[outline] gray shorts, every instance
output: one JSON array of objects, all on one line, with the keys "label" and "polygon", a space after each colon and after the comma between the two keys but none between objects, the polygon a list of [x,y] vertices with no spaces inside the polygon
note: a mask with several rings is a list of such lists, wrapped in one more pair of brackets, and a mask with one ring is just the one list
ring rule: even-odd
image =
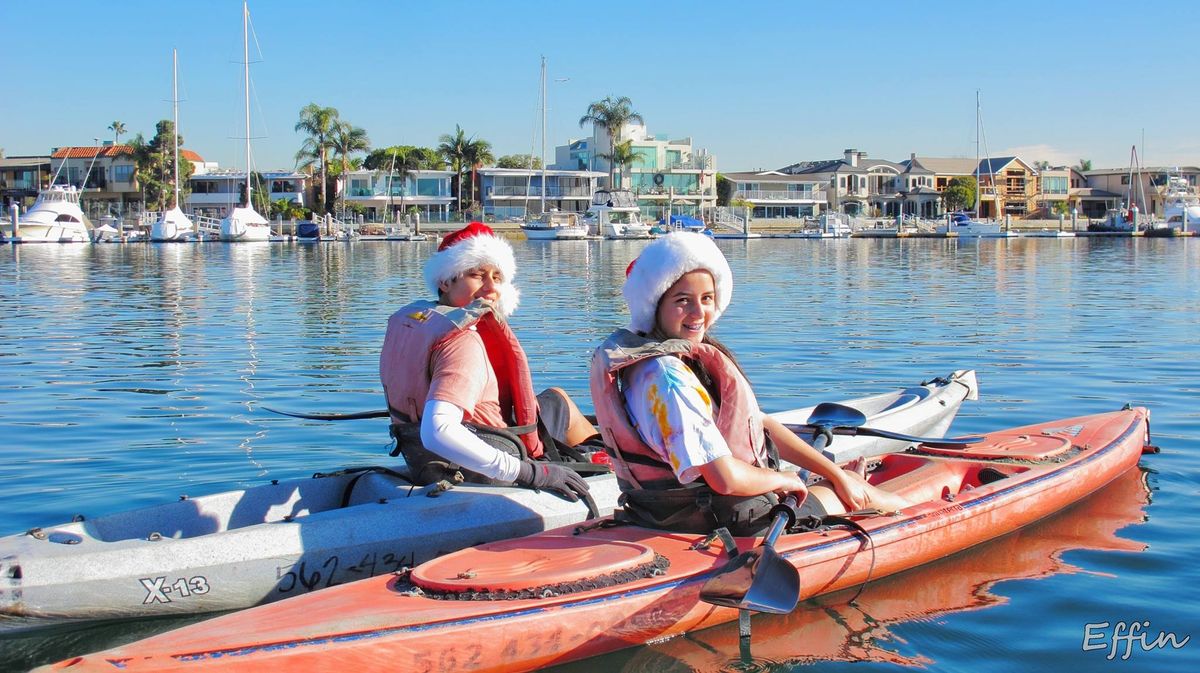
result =
[{"label": "gray shorts", "polygon": [[546,389],[537,395],[539,411],[538,415],[539,419],[553,438],[561,444],[566,444],[566,436],[570,421],[570,413],[567,399],[561,394],[551,389]]}]

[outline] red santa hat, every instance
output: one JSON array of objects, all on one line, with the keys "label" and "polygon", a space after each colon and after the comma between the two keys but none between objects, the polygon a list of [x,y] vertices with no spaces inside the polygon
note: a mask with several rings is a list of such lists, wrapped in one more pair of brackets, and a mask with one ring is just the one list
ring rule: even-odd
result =
[{"label": "red santa hat", "polygon": [[424,264],[424,278],[427,288],[436,295],[442,282],[450,281],[468,271],[488,264],[499,270],[503,281],[497,289],[500,296],[497,302],[497,311],[506,318],[514,312],[519,302],[519,292],[512,282],[516,274],[516,264],[512,247],[508,242],[497,236],[491,228],[479,222],[472,222],[465,227],[444,237],[436,253]]},{"label": "red santa hat", "polygon": [[646,333],[654,329],[659,301],[668,289],[685,274],[697,270],[706,270],[713,276],[716,295],[716,309],[714,323],[724,311],[730,302],[733,286],[732,273],[726,259],[712,239],[703,234],[688,232],[673,232],[657,239],[645,247],[640,254],[627,268],[623,293],[631,314],[631,330]]}]

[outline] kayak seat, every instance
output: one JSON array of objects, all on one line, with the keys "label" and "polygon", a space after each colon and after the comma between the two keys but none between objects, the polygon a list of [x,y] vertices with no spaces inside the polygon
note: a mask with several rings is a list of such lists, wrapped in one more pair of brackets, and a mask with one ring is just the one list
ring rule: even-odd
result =
[{"label": "kayak seat", "polygon": [[902,472],[876,484],[881,489],[898,494],[914,502],[925,502],[944,498],[947,494],[956,495],[961,491],[965,480],[972,466],[966,462],[920,460],[910,462]]},{"label": "kayak seat", "polygon": [[981,485],[985,485],[1007,478],[1009,475],[991,467],[985,467],[980,469],[976,477]]}]

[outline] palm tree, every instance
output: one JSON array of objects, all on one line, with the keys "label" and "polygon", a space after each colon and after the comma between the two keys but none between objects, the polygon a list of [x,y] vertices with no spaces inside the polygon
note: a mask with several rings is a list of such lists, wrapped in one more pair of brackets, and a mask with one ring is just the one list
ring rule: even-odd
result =
[{"label": "palm tree", "polygon": [[[630,122],[644,123],[640,114],[632,110],[631,100],[627,97],[614,98],[610,96],[600,101],[594,102],[589,105],[585,114],[579,121],[580,128],[590,123],[595,127],[603,127],[609,137],[609,151],[607,156],[612,156],[615,151],[615,147],[620,141],[619,136],[624,125]],[[614,167],[610,162],[610,187],[614,178]]]},{"label": "palm tree", "polygon": [[[405,212],[404,201],[406,196],[408,181],[414,172],[422,168],[424,153],[421,148],[407,147],[394,147],[389,150],[391,160],[389,165],[390,175],[394,175],[400,184],[400,213]],[[419,219],[414,227],[414,233],[420,234]],[[389,181],[389,199],[392,191]]]},{"label": "palm tree", "polygon": [[1088,159],[1080,159],[1076,167],[1080,172],[1085,172],[1093,170],[1092,160]]},{"label": "palm tree", "polygon": [[461,184],[463,168],[466,161],[466,149],[471,140],[456,123],[455,135],[444,134],[440,136],[437,151],[449,164],[451,169],[456,173],[457,197],[457,213],[462,214]]},{"label": "palm tree", "polygon": [[120,135],[126,134],[126,127],[124,123],[120,121],[113,121],[107,128],[114,132],[114,145],[118,145]]},{"label": "palm tree", "polygon": [[320,163],[321,185],[321,208],[327,211],[327,162],[328,152],[332,147],[332,136],[339,121],[339,114],[336,108],[319,106],[315,103],[310,103],[301,109],[299,119],[293,130],[309,134],[296,155],[297,165],[302,161],[317,159]]},{"label": "palm tree", "polygon": [[472,171],[471,194],[472,202],[475,202],[476,171],[484,166],[494,162],[494,158],[490,142],[482,139],[477,139],[473,136],[468,142],[465,149],[465,156],[466,164],[470,166]]},{"label": "palm tree", "polygon": [[[640,157],[632,150],[632,140],[628,140],[614,146],[612,150],[612,154],[599,154],[599,156],[610,162],[610,165],[615,168],[625,169],[632,165]],[[615,183],[610,185],[615,187]]]},{"label": "palm tree", "polygon": [[342,212],[345,210],[345,193],[349,186],[348,175],[349,167],[349,155],[359,152],[367,152],[370,148],[370,141],[365,130],[360,127],[356,127],[347,122],[342,121],[337,123],[333,131],[331,142],[334,151],[340,156],[341,164],[341,177],[344,183],[340,191]]}]

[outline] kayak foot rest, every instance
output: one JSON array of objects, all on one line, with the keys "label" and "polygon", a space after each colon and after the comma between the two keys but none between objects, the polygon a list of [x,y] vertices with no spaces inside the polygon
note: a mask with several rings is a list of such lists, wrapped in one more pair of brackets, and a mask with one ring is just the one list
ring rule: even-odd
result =
[{"label": "kayak foot rest", "polygon": [[413,569],[405,581],[398,581],[393,589],[399,592],[418,593],[429,598],[449,600],[522,600],[552,597],[614,586],[664,574],[670,564],[668,559],[647,546],[638,543],[609,540],[588,540],[573,536],[546,535],[491,543],[438,558]]}]

